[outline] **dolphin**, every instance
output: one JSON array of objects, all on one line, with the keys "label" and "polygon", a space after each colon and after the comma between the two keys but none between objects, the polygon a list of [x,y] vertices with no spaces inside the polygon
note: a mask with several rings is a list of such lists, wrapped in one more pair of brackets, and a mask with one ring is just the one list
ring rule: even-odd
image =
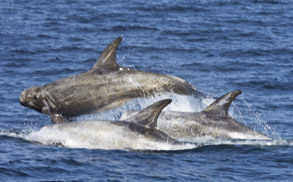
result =
[{"label": "dolphin", "polygon": [[[88,120],[50,125],[46,126],[40,130],[47,135],[51,135],[50,132],[54,132],[54,137],[60,133],[61,133],[62,138],[54,138],[55,142],[60,143],[63,145],[67,143],[87,143],[89,142],[94,145],[98,148],[125,149],[139,149],[141,145],[143,148],[149,150],[148,146],[156,145],[160,144],[171,146],[184,146],[185,143],[177,141],[160,130],[156,129],[158,117],[163,109],[170,103],[171,103],[171,99],[166,99],[157,102],[149,106],[141,111],[135,115],[123,121],[109,121],[105,120],[87,121]],[[73,138],[75,142],[61,142],[57,140],[63,141],[64,139]]]},{"label": "dolphin", "polygon": [[[211,104],[207,107],[201,112],[182,112],[170,111],[162,112],[159,118],[158,123],[158,128],[163,131],[168,135],[180,141],[183,140],[187,141],[191,141],[198,137],[210,136],[215,138],[234,139],[248,139],[267,140],[271,139],[265,135],[250,128],[238,122],[230,116],[229,117],[228,111],[230,106],[232,102],[237,96],[241,94],[241,90],[235,90],[224,95],[217,99]],[[127,112],[122,115],[121,119],[129,117],[137,112]]]},{"label": "dolphin", "polygon": [[116,61],[116,51],[123,38],[119,37],[108,45],[102,53],[92,68],[86,72],[72,76],[41,86],[29,88],[21,92],[19,99],[20,104],[27,107],[50,116],[52,123],[60,123],[69,121],[70,118],[82,115],[87,114],[110,110],[119,107],[134,98],[145,98],[166,93],[173,93],[181,95],[189,95],[202,98],[203,94],[193,87],[189,82],[177,77],[169,75],[147,72],[131,69],[118,65]]}]

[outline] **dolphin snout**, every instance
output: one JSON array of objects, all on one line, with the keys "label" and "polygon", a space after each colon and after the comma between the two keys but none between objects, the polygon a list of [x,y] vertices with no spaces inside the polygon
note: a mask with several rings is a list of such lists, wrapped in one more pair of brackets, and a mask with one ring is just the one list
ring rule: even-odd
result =
[{"label": "dolphin snout", "polygon": [[33,87],[22,91],[19,98],[19,103],[24,106],[35,110],[39,112],[42,112],[43,104],[43,100],[40,93],[40,88],[38,87]]}]

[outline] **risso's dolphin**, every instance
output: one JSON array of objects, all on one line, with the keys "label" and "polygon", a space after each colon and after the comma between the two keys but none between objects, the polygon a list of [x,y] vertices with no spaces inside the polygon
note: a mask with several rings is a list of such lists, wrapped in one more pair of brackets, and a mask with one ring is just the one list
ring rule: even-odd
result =
[{"label": "risso's dolphin", "polygon": [[75,137],[77,141],[92,141],[94,145],[99,146],[99,148],[124,149],[148,149],[147,145],[157,144],[180,145],[184,143],[178,141],[170,137],[166,134],[160,130],[156,129],[157,120],[160,113],[171,101],[170,99],[166,99],[157,102],[149,106],[134,116],[123,121],[105,121],[101,120],[93,121],[81,121],[57,124],[58,125],[50,125],[43,128],[40,130],[55,131],[57,134],[60,130],[64,134],[70,134],[70,136]]},{"label": "risso's dolphin", "polygon": [[93,67],[87,72],[65,78],[61,80],[41,86],[29,88],[21,92],[19,99],[20,104],[50,116],[52,123],[60,123],[68,121],[69,118],[79,116],[85,114],[89,114],[113,109],[118,107],[130,100],[136,98],[143,98],[165,93],[173,93],[181,95],[202,95],[190,83],[180,78],[174,76],[140,71],[131,69],[118,65],[116,61],[116,51],[122,39],[121,36],[107,46]]},{"label": "risso's dolphin", "polygon": [[[228,111],[230,106],[232,102],[237,96],[241,94],[241,90],[235,90],[224,95],[214,101],[214,102],[201,112],[180,112],[170,111],[162,112],[159,118],[158,123],[158,128],[163,131],[170,136],[178,140],[185,140],[189,141],[194,139],[198,137],[209,136],[216,138],[237,139],[253,139],[266,140],[270,138],[265,135],[245,126],[229,116]],[[138,112],[127,112],[121,116],[121,119],[129,117]]]}]

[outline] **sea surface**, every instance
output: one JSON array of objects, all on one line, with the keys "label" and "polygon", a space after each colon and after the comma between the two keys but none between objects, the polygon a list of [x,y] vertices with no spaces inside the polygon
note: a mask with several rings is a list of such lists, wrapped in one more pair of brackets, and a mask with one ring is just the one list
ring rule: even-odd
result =
[{"label": "sea surface", "polygon": [[[7,181],[227,181],[292,181],[293,177],[293,6],[292,0],[248,0],[244,1],[230,0],[136,1],[48,0],[1,0],[0,5],[0,181]],[[86,134],[86,129],[76,128],[75,133],[65,133],[51,125],[49,117],[19,105],[18,99],[21,91],[32,86],[40,86],[65,77],[87,71],[92,67],[102,51],[110,42],[120,36],[124,38],[117,52],[117,60],[120,65],[139,70],[173,75],[185,79],[201,92],[212,97],[218,97],[232,90],[241,89],[242,93],[233,103],[230,114],[240,122],[271,137],[272,141],[230,140],[215,140],[211,142],[202,141],[202,145],[189,148],[170,148],[157,144],[155,150],[136,150],[95,145],[87,141],[95,140],[90,134],[83,140],[76,136],[80,132]],[[181,104],[181,110],[189,110],[188,106]],[[203,109],[200,104],[195,103],[193,107]]]}]

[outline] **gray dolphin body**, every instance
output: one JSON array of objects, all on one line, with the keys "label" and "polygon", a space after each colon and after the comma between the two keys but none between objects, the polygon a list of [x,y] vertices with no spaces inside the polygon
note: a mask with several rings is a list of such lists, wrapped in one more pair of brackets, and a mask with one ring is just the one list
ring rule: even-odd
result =
[{"label": "gray dolphin body", "polygon": [[[229,116],[228,111],[229,107],[232,102],[237,96],[241,94],[241,90],[237,90],[228,93],[220,97],[204,110],[201,112],[197,112],[193,113],[189,112],[178,112],[170,111],[162,112],[159,118],[158,124],[158,128],[163,131],[170,136],[178,140],[186,140],[190,141],[197,137],[210,136],[215,138],[238,139],[251,139],[266,140],[271,139],[265,135],[245,126]],[[122,115],[121,119],[128,117],[132,115],[137,112],[129,112]]]},{"label": "gray dolphin body", "polygon": [[107,46],[92,69],[84,73],[76,75],[42,86],[29,88],[23,91],[20,95],[19,101],[22,105],[30,108],[50,116],[52,123],[58,123],[67,122],[69,118],[79,116],[85,114],[89,114],[102,111],[110,110],[118,107],[130,100],[136,98],[140,98],[154,96],[155,94],[170,93],[175,93],[181,95],[202,95],[190,83],[180,78],[168,75],[139,71],[119,66],[116,61],[116,51],[122,39],[119,37]]},{"label": "gray dolphin body", "polygon": [[123,121],[106,121],[102,120],[94,121],[82,121],[66,123],[62,123],[57,125],[52,125],[48,126],[51,127],[55,130],[61,131],[65,133],[70,131],[78,129],[79,134],[78,132],[77,136],[83,137],[83,131],[87,134],[85,138],[91,138],[91,140],[98,140],[94,142],[99,142],[106,145],[110,143],[113,145],[124,145],[117,148],[134,148],[130,146],[138,146],[140,141],[151,142],[157,142],[166,143],[173,145],[177,145],[184,144],[172,138],[160,130],[156,129],[157,121],[159,115],[164,108],[170,103],[171,103],[171,99],[166,99],[157,102],[151,105],[144,109],[134,116]]}]

